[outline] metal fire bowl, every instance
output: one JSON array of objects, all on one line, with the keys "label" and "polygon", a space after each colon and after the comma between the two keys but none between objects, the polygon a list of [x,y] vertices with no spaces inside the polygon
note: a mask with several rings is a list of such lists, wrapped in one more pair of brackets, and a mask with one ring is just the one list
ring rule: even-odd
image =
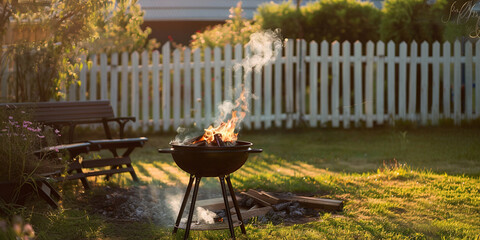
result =
[{"label": "metal fire bowl", "polygon": [[251,149],[252,143],[244,141],[237,141],[235,146],[221,147],[179,145],[171,144],[171,148],[167,149],[159,149],[159,153],[171,153],[174,160],[179,167],[186,172],[197,177],[215,177],[224,176],[234,172],[244,165],[248,157],[249,153],[261,153],[263,149]]}]

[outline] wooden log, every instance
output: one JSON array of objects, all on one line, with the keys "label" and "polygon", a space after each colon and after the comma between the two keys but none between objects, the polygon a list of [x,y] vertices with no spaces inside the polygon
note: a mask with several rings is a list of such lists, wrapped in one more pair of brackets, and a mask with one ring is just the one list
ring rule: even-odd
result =
[{"label": "wooden log", "polygon": [[[245,219],[249,219],[249,218],[262,216],[266,214],[273,209],[271,206],[268,206],[264,207],[251,209],[247,211],[241,211],[242,218]],[[236,218],[236,214],[232,216],[232,218]]]},{"label": "wooden log", "polygon": [[218,147],[224,147],[225,145],[225,144],[221,138],[221,134],[215,134],[214,137],[216,143]]},{"label": "wooden log", "polygon": [[[196,201],[196,205],[197,207],[201,207],[209,210],[212,211],[218,210],[225,209],[225,205],[224,202],[223,197],[219,197],[221,198],[215,198],[211,199],[201,200]],[[229,202],[229,206],[233,206],[233,202],[231,198],[232,197],[228,197]]]},{"label": "wooden log", "polygon": [[321,209],[338,211],[342,211],[343,209],[343,200],[326,199],[311,197],[298,196],[294,196],[294,197],[285,198],[285,200],[299,202],[301,206],[310,208]]},{"label": "wooden log", "polygon": [[244,194],[252,198],[257,202],[264,206],[268,206],[277,204],[282,203],[287,201],[289,200],[278,199],[280,198],[275,197],[272,195],[263,191],[258,191],[251,189],[250,189]]}]

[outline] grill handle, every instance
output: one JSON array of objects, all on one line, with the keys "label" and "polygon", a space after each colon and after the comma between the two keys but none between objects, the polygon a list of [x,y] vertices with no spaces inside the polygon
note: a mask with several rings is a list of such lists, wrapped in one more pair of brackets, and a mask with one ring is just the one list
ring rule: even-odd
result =
[{"label": "grill handle", "polygon": [[249,153],[259,153],[263,152],[263,149],[254,149],[250,148],[246,151]]},{"label": "grill handle", "polygon": [[168,148],[166,149],[158,149],[158,152],[161,153],[173,153],[175,150],[172,148]]}]

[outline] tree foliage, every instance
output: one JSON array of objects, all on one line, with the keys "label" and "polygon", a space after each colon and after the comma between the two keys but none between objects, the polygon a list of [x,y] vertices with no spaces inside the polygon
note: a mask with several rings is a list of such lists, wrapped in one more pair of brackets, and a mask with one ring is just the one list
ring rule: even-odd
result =
[{"label": "tree foliage", "polygon": [[250,35],[260,30],[260,26],[251,22],[251,21],[244,19],[242,15],[243,10],[241,7],[241,2],[239,2],[236,7],[230,9],[230,18],[223,24],[216,25],[208,28],[202,32],[198,32],[192,35],[192,39],[191,44],[192,48],[202,47],[210,47],[223,46],[227,44],[235,45],[239,43],[242,44],[246,44],[249,40]]}]

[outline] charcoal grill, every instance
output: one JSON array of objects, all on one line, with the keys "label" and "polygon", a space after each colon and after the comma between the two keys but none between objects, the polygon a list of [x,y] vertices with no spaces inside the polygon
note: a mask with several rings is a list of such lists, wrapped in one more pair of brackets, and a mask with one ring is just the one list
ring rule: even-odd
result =
[{"label": "charcoal grill", "polygon": [[190,174],[190,178],[176,221],[173,231],[174,235],[177,231],[192,187],[194,184],[194,189],[186,225],[184,239],[188,238],[192,222],[196,199],[200,182],[202,177],[218,177],[220,181],[230,233],[232,238],[235,239],[234,227],[227,196],[226,185],[227,185],[236,213],[242,233],[246,234],[245,227],[233,189],[229,175],[239,169],[247,160],[249,153],[262,153],[262,149],[252,149],[253,144],[245,141],[237,141],[234,146],[227,146],[221,147],[181,145],[171,144],[171,148],[157,150],[161,153],[171,153],[174,160],[181,169]]}]

